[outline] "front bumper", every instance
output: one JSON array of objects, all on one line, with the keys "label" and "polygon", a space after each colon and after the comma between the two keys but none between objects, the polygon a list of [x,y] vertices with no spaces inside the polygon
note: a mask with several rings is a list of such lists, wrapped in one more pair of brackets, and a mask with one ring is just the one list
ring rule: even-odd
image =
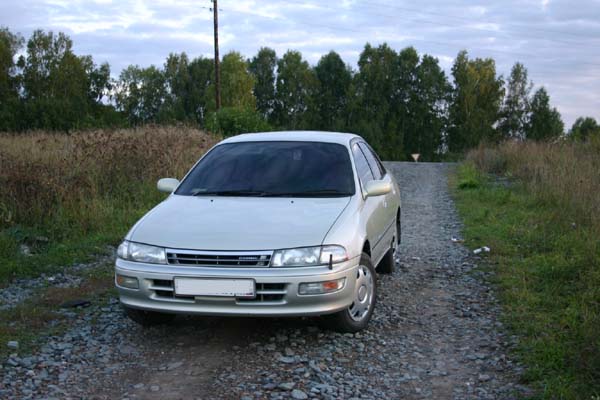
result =
[{"label": "front bumper", "polygon": [[[139,289],[135,290],[117,286],[122,304],[132,308],[169,313],[242,316],[306,316],[330,314],[349,307],[354,297],[356,274],[359,258],[355,258],[335,265],[331,271],[328,267],[286,268],[236,268],[146,264],[117,259],[115,270],[117,274],[138,278]],[[230,297],[197,297],[175,295],[173,287],[173,277],[239,278],[254,279],[256,283],[257,294],[254,299],[245,299]],[[337,279],[346,277],[345,286],[337,292],[317,295],[298,295],[298,287],[300,283],[320,282]]]}]

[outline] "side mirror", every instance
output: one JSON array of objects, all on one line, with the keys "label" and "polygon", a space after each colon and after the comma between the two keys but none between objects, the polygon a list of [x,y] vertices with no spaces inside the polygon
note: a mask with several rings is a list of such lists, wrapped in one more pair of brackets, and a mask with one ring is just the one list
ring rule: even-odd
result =
[{"label": "side mirror", "polygon": [[163,178],[157,181],[157,189],[160,191],[168,193],[172,193],[177,187],[180,183],[178,179],[170,178]]},{"label": "side mirror", "polygon": [[392,186],[390,182],[382,181],[369,181],[366,185],[365,189],[367,197],[371,197],[383,195],[388,193],[392,191]]}]

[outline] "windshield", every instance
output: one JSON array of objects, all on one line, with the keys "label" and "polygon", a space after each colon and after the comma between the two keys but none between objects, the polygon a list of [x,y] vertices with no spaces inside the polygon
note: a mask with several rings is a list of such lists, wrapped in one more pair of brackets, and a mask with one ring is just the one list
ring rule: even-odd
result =
[{"label": "windshield", "polygon": [[327,197],[350,196],[355,192],[352,166],[347,148],[343,145],[332,143],[285,141],[266,141],[264,142],[243,142],[218,145],[207,154],[186,177],[176,192],[179,195],[265,196],[314,197]]}]

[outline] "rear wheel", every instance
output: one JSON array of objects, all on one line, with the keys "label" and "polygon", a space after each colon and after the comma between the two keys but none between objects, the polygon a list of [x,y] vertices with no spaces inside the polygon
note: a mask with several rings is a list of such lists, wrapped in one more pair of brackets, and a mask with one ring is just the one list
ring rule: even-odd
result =
[{"label": "rear wheel", "polygon": [[353,302],[348,308],[326,317],[329,327],[337,331],[344,332],[356,332],[364,329],[367,325],[372,315],[376,302],[377,289],[375,269],[368,254],[363,253],[358,267],[356,273],[356,278]]},{"label": "rear wheel", "polygon": [[125,313],[130,319],[143,326],[150,326],[161,325],[169,323],[175,318],[176,314],[169,314],[143,310],[135,309],[127,307],[124,307]]}]

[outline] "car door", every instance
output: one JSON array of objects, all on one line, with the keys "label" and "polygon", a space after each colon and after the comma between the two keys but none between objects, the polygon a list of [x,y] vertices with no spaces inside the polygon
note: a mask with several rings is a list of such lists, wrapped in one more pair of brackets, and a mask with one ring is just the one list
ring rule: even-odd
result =
[{"label": "car door", "polygon": [[[364,201],[363,213],[366,223],[367,236],[371,247],[371,258],[375,264],[379,261],[387,249],[387,247],[382,241],[385,227],[384,212],[385,196],[376,196],[372,197],[367,197]],[[379,170],[373,171],[363,150],[361,149],[359,141],[355,141],[352,145],[352,151],[361,186],[361,190],[363,193],[368,182],[376,179],[374,178],[382,179]]]},{"label": "car door", "polygon": [[[378,256],[382,257],[389,249],[393,234],[393,229],[391,229],[389,214],[390,207],[389,204],[389,192],[388,194],[376,197],[378,204],[374,218],[376,222],[379,234],[377,238],[376,249]],[[390,181],[390,177],[378,160],[372,149],[370,147],[366,142],[361,141],[358,143],[373,173],[374,179],[377,180]]]},{"label": "car door", "polygon": [[[395,189],[393,178],[387,171],[374,151],[366,142],[360,142],[359,145],[363,151],[370,166],[374,173],[375,179],[380,179],[391,184],[393,190],[382,196],[383,206],[377,211],[382,213],[376,217],[380,220],[384,230],[382,240],[383,243],[390,244],[394,237],[394,230],[393,228],[396,222],[398,204],[397,193]],[[382,251],[385,253],[389,247],[383,246]]]}]

